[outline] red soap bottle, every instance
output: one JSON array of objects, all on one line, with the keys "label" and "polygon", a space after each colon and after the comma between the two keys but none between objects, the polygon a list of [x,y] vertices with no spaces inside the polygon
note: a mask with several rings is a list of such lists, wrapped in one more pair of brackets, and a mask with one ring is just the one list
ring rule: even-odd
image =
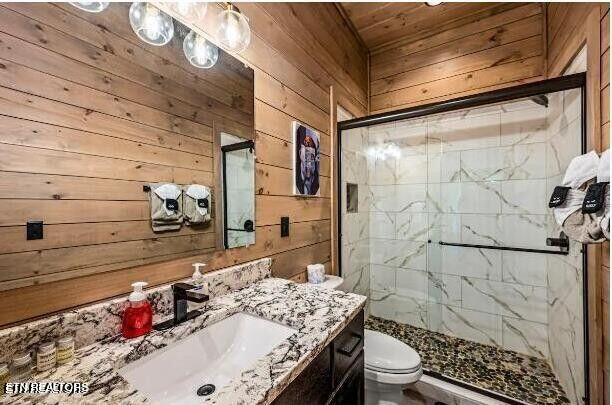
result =
[{"label": "red soap bottle", "polygon": [[133,338],[144,335],[150,332],[152,328],[152,321],[153,315],[151,306],[147,300],[145,295],[142,289],[148,284],[145,282],[136,282],[132,284],[133,290],[129,297],[129,305],[125,310],[123,315],[122,330],[122,335],[126,338]]}]

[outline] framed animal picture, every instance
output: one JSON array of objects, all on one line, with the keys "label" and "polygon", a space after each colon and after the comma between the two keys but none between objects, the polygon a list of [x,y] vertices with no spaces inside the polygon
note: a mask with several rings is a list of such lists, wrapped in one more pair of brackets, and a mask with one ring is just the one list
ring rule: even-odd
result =
[{"label": "framed animal picture", "polygon": [[292,129],[293,149],[293,179],[293,194],[303,196],[320,196],[320,185],[319,181],[320,167],[320,137],[319,132],[297,121],[293,121]]}]

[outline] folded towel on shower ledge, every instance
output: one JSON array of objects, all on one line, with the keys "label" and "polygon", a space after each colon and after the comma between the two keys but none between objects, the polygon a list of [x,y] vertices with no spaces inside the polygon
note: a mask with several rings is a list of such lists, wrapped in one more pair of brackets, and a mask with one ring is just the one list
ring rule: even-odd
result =
[{"label": "folded towel on shower ledge", "polygon": [[553,213],[556,221],[570,239],[583,243],[599,243],[609,238],[609,186],[606,190],[604,207],[596,213],[582,213],[582,207],[588,186],[593,183],[609,181],[609,151],[604,152],[601,158],[593,151],[574,158],[566,171],[562,185],[571,188],[568,192],[565,202],[560,206],[553,209]]}]

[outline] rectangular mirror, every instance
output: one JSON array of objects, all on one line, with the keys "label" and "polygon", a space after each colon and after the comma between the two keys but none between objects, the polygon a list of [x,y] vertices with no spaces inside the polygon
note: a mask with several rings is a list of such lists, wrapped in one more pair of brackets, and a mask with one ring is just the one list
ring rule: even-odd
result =
[{"label": "rectangular mirror", "polygon": [[[135,33],[129,21],[130,3],[111,3],[103,13],[89,13],[66,3],[13,3],[0,14],[3,30],[2,66],[0,77],[4,111],[0,116],[0,127],[5,128],[0,153],[4,158],[6,198],[15,203],[1,222],[4,227],[0,253],[0,292],[100,275],[100,279],[125,279],[123,286],[129,288],[129,280],[171,262],[182,275],[190,270],[190,260],[208,262],[216,251],[255,243],[254,148],[222,151],[221,147],[254,140],[254,70],[219,48],[217,61],[208,68],[198,66],[184,46],[186,38],[196,34],[174,18],[170,41],[158,47],[146,42]],[[155,201],[162,219],[152,222],[151,196],[156,192],[167,195]],[[181,211],[167,222],[164,210]],[[204,191],[186,197],[192,184]],[[41,228],[40,232],[29,232],[28,224]],[[147,281],[162,283],[168,275]],[[157,190],[168,183],[171,189]],[[224,188],[222,170],[226,170]]]},{"label": "rectangular mirror", "polygon": [[254,227],[255,215],[254,189],[255,185],[255,166],[254,141],[245,139],[221,132],[221,163],[222,167],[221,180],[221,187],[223,195],[223,241],[225,249],[251,245],[255,243],[255,231]]}]

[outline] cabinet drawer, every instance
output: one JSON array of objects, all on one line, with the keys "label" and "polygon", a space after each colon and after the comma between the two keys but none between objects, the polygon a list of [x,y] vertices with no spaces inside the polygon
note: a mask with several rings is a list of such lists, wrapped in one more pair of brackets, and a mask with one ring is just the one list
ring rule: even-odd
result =
[{"label": "cabinet drawer", "polygon": [[273,401],[273,405],[316,405],[325,404],[332,392],[332,383],[330,364],[331,366],[331,351],[329,346],[323,350],[293,382]]},{"label": "cabinet drawer", "polygon": [[364,314],[362,310],[333,341],[331,345],[332,349],[333,369],[333,384],[335,388],[341,381],[348,370],[362,352],[364,343]]}]

